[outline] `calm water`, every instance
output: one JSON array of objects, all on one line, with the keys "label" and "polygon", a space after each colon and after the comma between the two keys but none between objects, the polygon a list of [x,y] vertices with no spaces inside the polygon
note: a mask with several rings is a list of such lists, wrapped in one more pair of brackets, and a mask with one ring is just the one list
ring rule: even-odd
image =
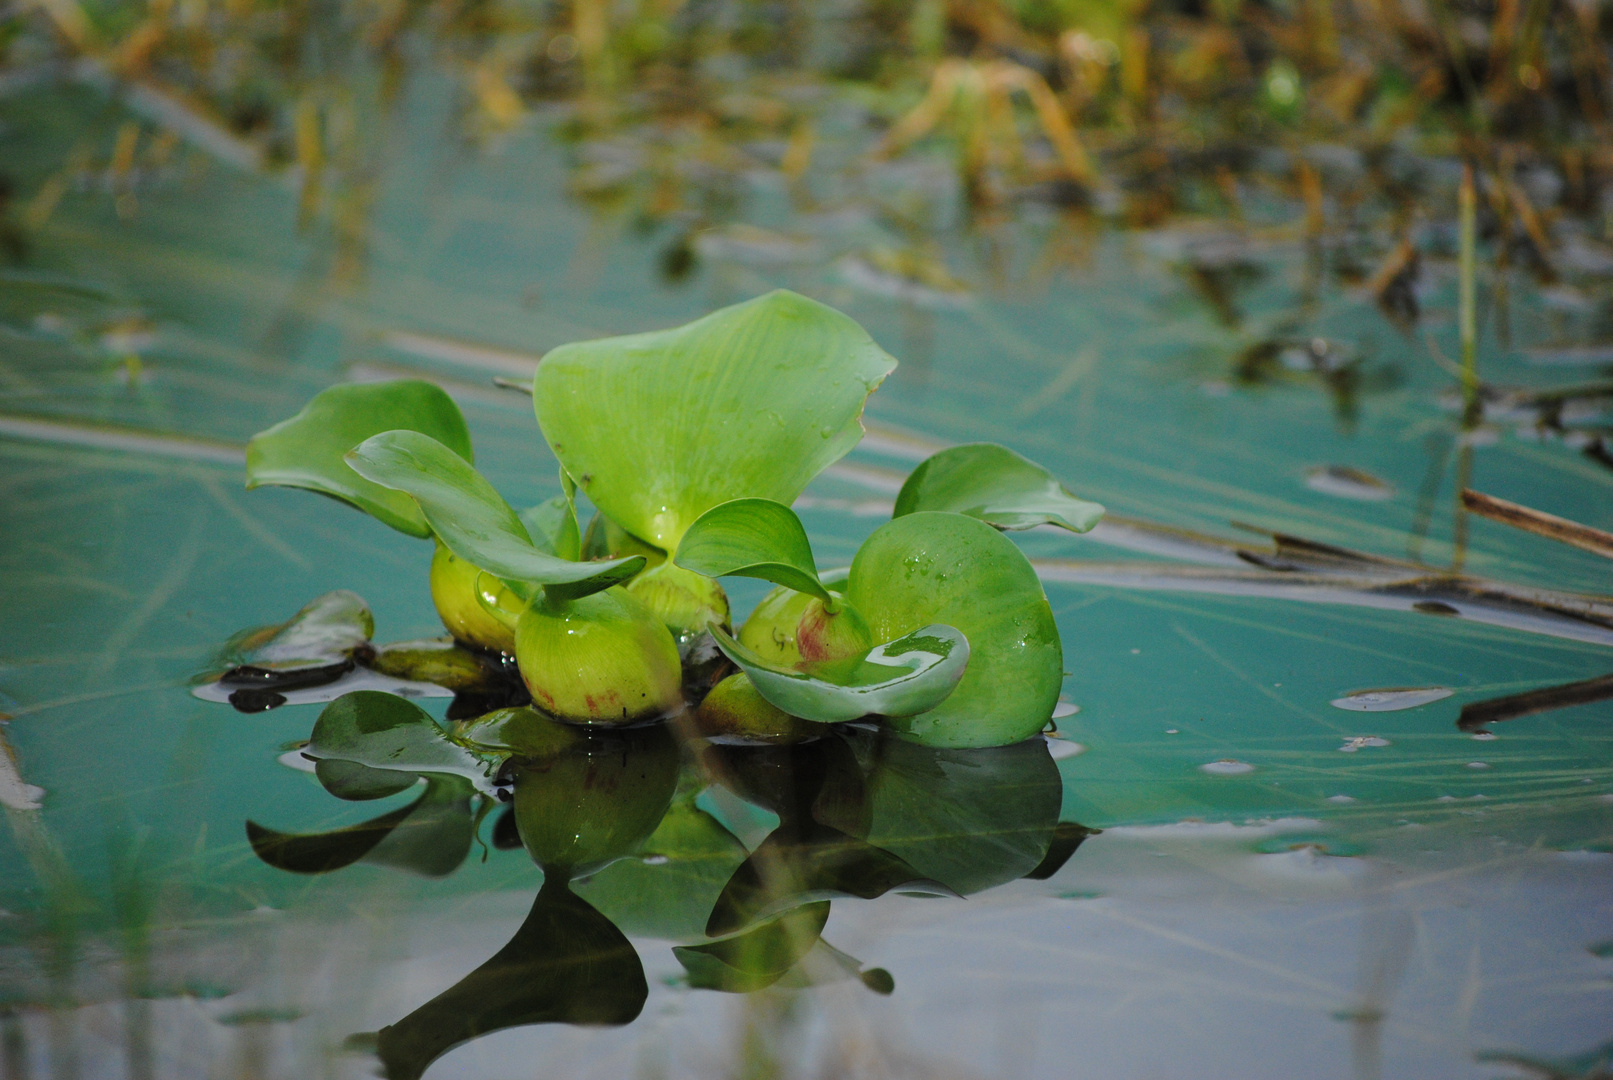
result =
[{"label": "calm water", "polygon": [[[870,439],[812,487],[800,508],[823,561],[841,565],[883,517],[905,470],[942,444],[995,439],[1032,456],[1112,514],[1092,536],[1022,535],[1044,567],[1070,670],[1058,736],[1004,764],[842,745],[864,837],[966,897],[834,898],[815,954],[775,987],[747,995],[694,987],[672,946],[699,943],[723,883],[792,811],[746,787],[684,791],[661,839],[575,888],[631,941],[648,998],[626,1026],[524,1025],[466,1043],[432,1065],[429,1077],[1490,1077],[1533,1063],[1541,1076],[1604,1076],[1613,1023],[1613,790],[1607,702],[1568,705],[1464,731],[1457,717],[1475,703],[1607,675],[1613,625],[1484,597],[1411,569],[1239,559],[1235,546],[1270,553],[1270,532],[1447,570],[1454,559],[1458,421],[1424,335],[1456,354],[1449,210],[1426,226],[1415,337],[1314,265],[1292,207],[1273,205],[1244,228],[1206,221],[1129,234],[1031,202],[987,224],[962,221],[946,166],[919,157],[872,167],[805,207],[764,164],[727,175],[727,225],[687,239],[688,223],[639,224],[630,208],[568,197],[579,171],[648,152],[634,145],[567,147],[536,126],[483,153],[454,137],[445,92],[425,84],[380,155],[362,266],[296,225],[295,187],[183,149],[119,201],[93,180],[129,114],[89,89],[38,87],[0,99],[0,159],[30,192],[82,146],[92,164],[36,236],[29,264],[0,274],[0,708],[17,769],[0,772],[0,1067],[7,1077],[358,1077],[378,1068],[359,1035],[396,1023],[500,951],[526,917],[543,876],[521,849],[472,847],[455,872],[435,878],[373,861],[315,877],[272,869],[247,844],[245,822],[310,834],[370,820],[418,797],[343,804],[280,758],[309,734],[316,704],[249,715],[193,698],[188,684],[234,631],[284,619],[313,596],[344,587],[367,598],[382,642],[440,633],[424,582],[429,550],[336,503],[287,490],[242,491],[241,446],[331,383],[405,375],[440,380],[467,413],[482,469],[517,506],[552,495],[555,469],[524,396],[492,386],[567,340],[669,326],[782,285],[845,309],[902,362],[868,407]],[[1552,291],[1513,280],[1509,343],[1486,334],[1480,368],[1496,384],[1544,387],[1591,380],[1601,367],[1542,367],[1531,348],[1592,345],[1606,334],[1613,289],[1588,256]],[[1473,488],[1613,529],[1613,470],[1500,418],[1467,436]],[[1467,574],[1540,590],[1604,591],[1605,560],[1477,519],[1462,554]],[[1365,711],[1332,704],[1360,690],[1447,688],[1410,708]],[[1036,877],[1056,820],[1102,831]],[[614,999],[575,967],[534,962],[532,980]],[[889,251],[923,252],[950,276],[899,274]],[[560,919],[557,942],[598,933]],[[760,595],[734,587],[737,612]]]}]

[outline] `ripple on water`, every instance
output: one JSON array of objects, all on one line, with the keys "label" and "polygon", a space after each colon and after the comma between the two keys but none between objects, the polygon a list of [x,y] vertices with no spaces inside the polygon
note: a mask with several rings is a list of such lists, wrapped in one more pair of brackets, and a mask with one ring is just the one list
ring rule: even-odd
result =
[{"label": "ripple on water", "polygon": [[1444,687],[1408,687],[1404,688],[1385,688],[1356,691],[1331,701],[1334,707],[1350,711],[1373,712],[1395,711],[1419,707],[1452,696],[1455,691]]}]

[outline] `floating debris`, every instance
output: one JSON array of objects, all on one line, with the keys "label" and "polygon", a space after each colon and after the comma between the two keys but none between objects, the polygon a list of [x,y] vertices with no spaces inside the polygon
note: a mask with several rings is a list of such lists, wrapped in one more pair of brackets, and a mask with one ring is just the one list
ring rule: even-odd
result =
[{"label": "floating debris", "polygon": [[15,753],[0,726],[0,806],[10,810],[29,811],[41,809],[45,789],[23,782]]},{"label": "floating debris", "polygon": [[1479,733],[1476,737],[1490,733],[1481,730],[1492,724],[1548,711],[1613,699],[1613,674],[1600,677],[1467,704],[1463,707],[1457,721],[1459,730]]},{"label": "floating debris", "polygon": [[1329,802],[1342,805],[1354,803],[1358,801],[1355,797],[1344,794],[1336,794],[1325,799]]},{"label": "floating debris", "polygon": [[1355,753],[1364,748],[1370,748],[1383,747],[1391,745],[1391,741],[1375,736],[1358,736],[1347,739],[1343,745],[1337,748],[1339,752],[1350,753]]},{"label": "floating debris", "polygon": [[1485,770],[1491,767],[1488,763],[1480,761],[1468,762],[1466,767],[1475,770]]},{"label": "floating debris", "polygon": [[1206,763],[1199,766],[1200,771],[1213,775],[1237,775],[1246,774],[1254,771],[1255,767],[1251,764],[1233,759],[1222,759],[1217,761]]},{"label": "floating debris", "polygon": [[1443,687],[1418,687],[1414,688],[1387,688],[1356,691],[1330,702],[1334,707],[1350,711],[1373,712],[1397,711],[1414,708],[1451,697],[1456,691]]},{"label": "floating debris", "polygon": [[1367,501],[1380,501],[1392,498],[1395,493],[1394,487],[1385,481],[1364,471],[1349,466],[1329,465],[1306,470],[1305,485],[1315,491],[1339,497]]}]

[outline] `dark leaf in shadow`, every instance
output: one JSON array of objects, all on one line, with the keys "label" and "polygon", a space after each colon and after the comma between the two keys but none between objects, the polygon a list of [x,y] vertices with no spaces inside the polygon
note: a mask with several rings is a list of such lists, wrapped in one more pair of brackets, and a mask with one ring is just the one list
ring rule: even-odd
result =
[{"label": "dark leaf in shadow", "polygon": [[381,1030],[375,1041],[387,1080],[418,1080],[433,1061],[456,1046],[493,1031],[532,1024],[625,1025],[638,1017],[648,993],[642,965],[629,940],[604,916],[570,891],[566,883],[556,877],[545,881],[526,920],[508,944],[474,972],[397,1023]]},{"label": "dark leaf in shadow", "polygon": [[414,804],[411,814],[364,856],[362,861],[404,869],[430,877],[448,876],[462,864],[474,841],[475,824],[471,804],[473,790],[467,782],[454,777],[431,777],[424,797]]}]

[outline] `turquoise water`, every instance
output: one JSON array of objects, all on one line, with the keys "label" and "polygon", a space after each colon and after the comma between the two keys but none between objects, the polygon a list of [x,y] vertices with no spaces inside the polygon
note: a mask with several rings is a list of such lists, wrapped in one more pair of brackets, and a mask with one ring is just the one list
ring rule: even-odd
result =
[{"label": "turquoise water", "polygon": [[[800,508],[821,561],[841,565],[887,513],[902,473],[939,445],[994,439],[1040,461],[1119,522],[1172,527],[1267,551],[1270,541],[1233,523],[1443,569],[1454,559],[1457,418],[1422,333],[1455,355],[1453,260],[1441,230],[1429,227],[1418,335],[1406,336],[1331,274],[1310,283],[1310,251],[1282,205],[1242,231],[1209,221],[1132,234],[1029,205],[993,224],[943,218],[927,235],[959,287],[895,282],[871,252],[908,243],[892,210],[901,197],[948,188],[944,167],[919,161],[869,168],[862,186],[802,209],[764,168],[738,178],[739,218],[773,233],[709,232],[681,280],[664,273],[678,231],[567,197],[572,150],[534,129],[481,154],[465,149],[427,86],[383,159],[361,270],[347,275],[321,231],[297,232],[295,188],[188,151],[135,188],[132,209],[90,183],[71,189],[36,236],[29,263],[0,274],[0,711],[17,766],[0,838],[0,995],[9,1067],[40,1076],[367,1075],[376,1061],[343,1040],[395,1022],[495,953],[521,921],[542,876],[520,850],[479,850],[440,880],[372,864],[312,878],[272,870],[246,844],[244,821],[307,833],[362,821],[406,802],[340,804],[279,757],[310,733],[314,705],[248,715],[192,697],[188,683],[236,630],[282,620],[321,592],[351,588],[370,602],[381,642],[440,632],[424,583],[429,550],[336,503],[289,490],[243,491],[240,447],[333,382],[404,375],[441,380],[470,420],[480,467],[517,506],[553,495],[555,469],[524,395],[492,386],[564,341],[668,326],[782,285],[853,315],[903,364],[869,403],[867,442],[813,485]],[[690,987],[668,940],[694,941],[714,891],[774,823],[767,813],[719,790],[700,803],[743,843],[605,870],[577,891],[622,926],[645,968],[649,998],[631,1025],[518,1027],[454,1049],[427,1075],[1497,1076],[1492,1051],[1560,1061],[1553,1075],[1596,1075],[1580,1056],[1609,1039],[1613,785],[1605,701],[1501,721],[1482,739],[1455,724],[1463,705],[1606,675],[1610,625],[1560,616],[1537,631],[1363,601],[1368,589],[1340,586],[1323,602],[1274,594],[1283,578],[1202,541],[1175,560],[1140,550],[1135,526],[1082,536],[1022,534],[1025,549],[1044,564],[1070,673],[1048,764],[1062,779],[1058,819],[1101,830],[1047,880],[1016,879],[957,898],[836,899],[823,939],[896,983],[887,997],[852,979],[741,996]],[[1601,528],[1613,528],[1613,472],[1570,447],[1497,420],[1470,436],[1472,487]],[[1509,344],[1487,332],[1480,368],[1494,384],[1552,386],[1599,372],[1531,365],[1529,347],[1595,342],[1610,301],[1609,280],[1584,271],[1549,293],[1514,280]],[[81,143],[103,158],[127,112],[89,89],[30,89],[0,102],[5,166],[31,191]],[[1604,592],[1604,559],[1477,519],[1462,553],[1467,574],[1539,589]],[[1360,357],[1359,394],[1345,407],[1327,378],[1278,365],[1256,385],[1237,379],[1236,357],[1273,336]],[[1214,243],[1259,269],[1236,295],[1237,327],[1195,288],[1183,254]],[[1354,712],[1329,703],[1357,690],[1434,686],[1453,694],[1406,711]],[[968,872],[990,827],[965,814],[935,825],[936,848]],[[1365,500],[1318,489],[1309,470],[1346,465],[1383,481]],[[1193,592],[1154,571],[1183,564],[1220,568]],[[761,595],[742,583],[730,591],[739,612]]]}]

